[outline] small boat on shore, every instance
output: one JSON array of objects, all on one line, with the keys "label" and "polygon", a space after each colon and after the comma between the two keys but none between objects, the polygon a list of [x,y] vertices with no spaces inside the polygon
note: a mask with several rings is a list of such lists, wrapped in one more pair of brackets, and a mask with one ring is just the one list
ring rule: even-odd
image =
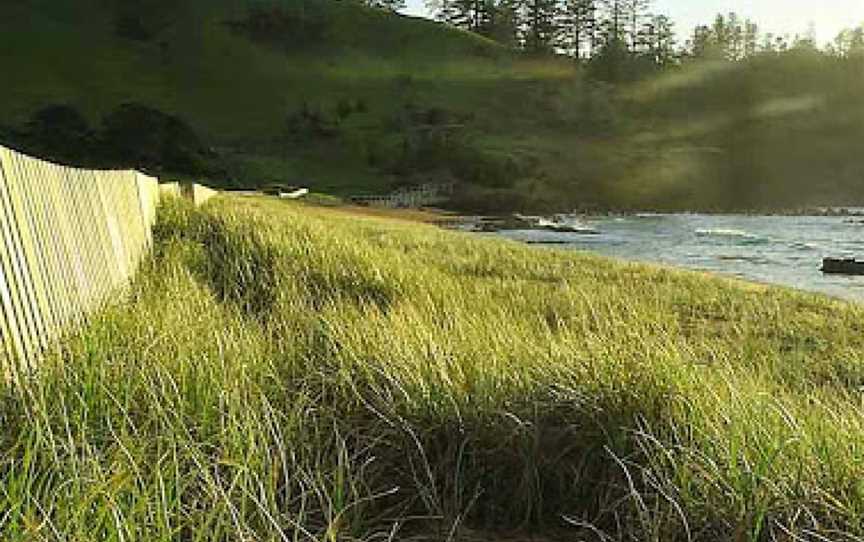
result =
[{"label": "small boat on shore", "polygon": [[824,258],[821,270],[823,273],[830,274],[857,275],[864,275],[864,261],[860,261],[853,258]]}]

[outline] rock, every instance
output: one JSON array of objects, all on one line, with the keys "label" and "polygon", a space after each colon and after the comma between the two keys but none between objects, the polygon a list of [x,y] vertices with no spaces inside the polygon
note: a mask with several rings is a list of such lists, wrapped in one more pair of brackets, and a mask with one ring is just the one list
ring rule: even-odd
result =
[{"label": "rock", "polygon": [[864,261],[858,261],[853,258],[842,259],[836,258],[823,258],[822,272],[828,274],[860,275],[864,275]]}]

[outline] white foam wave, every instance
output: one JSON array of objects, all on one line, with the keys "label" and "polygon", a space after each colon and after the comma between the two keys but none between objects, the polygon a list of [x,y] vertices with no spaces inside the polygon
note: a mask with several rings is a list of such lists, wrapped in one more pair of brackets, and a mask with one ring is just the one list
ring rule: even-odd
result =
[{"label": "white foam wave", "polygon": [[820,248],[817,244],[801,241],[797,241],[790,243],[790,247],[797,250],[806,251],[813,251],[820,250]]},{"label": "white foam wave", "polygon": [[763,238],[751,233],[741,230],[733,229],[718,228],[714,229],[697,229],[695,232],[697,236],[712,237],[737,238],[751,240],[763,240]]}]

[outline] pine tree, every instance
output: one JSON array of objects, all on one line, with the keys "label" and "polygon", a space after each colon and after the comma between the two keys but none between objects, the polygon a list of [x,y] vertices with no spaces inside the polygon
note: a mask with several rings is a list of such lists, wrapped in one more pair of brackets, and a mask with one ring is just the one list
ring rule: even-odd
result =
[{"label": "pine tree", "polygon": [[594,18],[596,11],[596,0],[563,0],[558,11],[559,15],[557,23],[558,29],[557,33],[558,39],[556,43],[559,50],[577,59],[583,58],[586,54],[590,54],[594,35],[596,22]]},{"label": "pine tree", "polygon": [[718,56],[722,58],[726,58],[728,53],[730,42],[730,31],[725,18],[724,14],[718,14],[715,19],[709,38],[709,44],[708,53],[712,56]]},{"label": "pine tree", "polygon": [[498,0],[492,12],[492,16],[489,29],[486,35],[492,39],[506,46],[517,48],[521,43],[519,28],[520,24],[520,10],[521,0]]},{"label": "pine tree", "polygon": [[757,24],[751,20],[747,19],[744,26],[744,58],[752,58],[757,54],[759,41],[759,29]]},{"label": "pine tree", "polygon": [[803,35],[796,35],[793,41],[793,49],[800,51],[807,51],[814,52],[818,51],[815,25],[811,23],[807,32]]},{"label": "pine tree", "polygon": [[687,51],[691,57],[699,59],[708,57],[711,53],[714,46],[715,39],[713,29],[706,25],[700,25],[694,28],[692,35],[687,44]]},{"label": "pine tree", "polygon": [[523,22],[524,48],[528,51],[536,53],[548,53],[554,50],[556,40],[558,5],[556,0],[526,0],[523,10]]},{"label": "pine tree", "polygon": [[368,6],[380,9],[387,11],[396,12],[406,6],[405,0],[364,0],[364,4]]},{"label": "pine tree", "polygon": [[632,76],[629,69],[632,58],[627,37],[627,28],[628,18],[626,8],[628,0],[599,0],[598,5],[600,15],[598,29],[598,44],[592,56],[590,66],[595,77],[608,82],[620,82]]},{"label": "pine tree", "polygon": [[831,49],[834,55],[843,58],[864,58],[864,26],[856,28],[844,30],[838,34]]},{"label": "pine tree", "polygon": [[645,42],[648,49],[648,53],[656,65],[660,67],[665,67],[673,64],[676,59],[676,39],[674,27],[674,23],[668,16],[662,15],[656,15],[651,17],[650,21],[645,25]]},{"label": "pine tree", "polygon": [[627,16],[627,27],[626,31],[629,39],[629,47],[632,52],[638,52],[644,44],[643,34],[644,27],[643,22],[648,16],[648,12],[651,4],[651,0],[624,0],[623,7]]},{"label": "pine tree", "polygon": [[744,32],[740,19],[736,13],[730,12],[727,17],[728,43],[726,53],[726,59],[733,61],[737,61],[744,58]]},{"label": "pine tree", "polygon": [[[483,34],[487,34],[491,30],[493,16],[495,9],[494,0],[432,0],[427,3],[427,8],[435,14],[436,19],[462,29]],[[388,1],[404,1],[402,0],[384,0]]]}]

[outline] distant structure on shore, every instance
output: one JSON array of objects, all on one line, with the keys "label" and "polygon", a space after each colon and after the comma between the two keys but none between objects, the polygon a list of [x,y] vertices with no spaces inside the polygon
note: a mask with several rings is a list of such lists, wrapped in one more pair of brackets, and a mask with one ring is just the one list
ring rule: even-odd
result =
[{"label": "distant structure on shore", "polygon": [[369,206],[391,208],[415,208],[438,205],[446,202],[455,190],[455,183],[428,183],[413,187],[405,187],[384,195],[362,195],[352,196],[348,198],[352,203]]}]

